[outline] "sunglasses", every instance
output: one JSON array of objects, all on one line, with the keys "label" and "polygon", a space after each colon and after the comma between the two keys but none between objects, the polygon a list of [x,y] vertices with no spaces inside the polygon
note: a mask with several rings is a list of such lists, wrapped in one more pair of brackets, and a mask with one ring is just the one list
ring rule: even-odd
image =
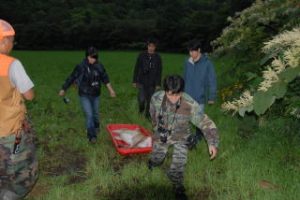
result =
[{"label": "sunglasses", "polygon": [[98,55],[92,55],[89,57],[96,59],[97,60],[98,59]]}]

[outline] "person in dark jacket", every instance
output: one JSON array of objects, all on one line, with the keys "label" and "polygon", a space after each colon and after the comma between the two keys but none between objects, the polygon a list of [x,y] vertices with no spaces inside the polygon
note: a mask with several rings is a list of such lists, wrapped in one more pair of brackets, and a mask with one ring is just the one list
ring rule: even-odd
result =
[{"label": "person in dark jacket", "polygon": [[86,58],[79,64],[75,68],[68,78],[65,81],[59,93],[60,96],[64,96],[67,89],[75,82],[77,86],[81,104],[86,117],[87,137],[91,143],[96,143],[97,133],[99,129],[99,101],[101,89],[101,82],[106,85],[111,97],[115,97],[116,95],[110,83],[108,75],[105,70],[104,66],[98,61],[98,50],[94,47],[89,47],[86,51]]},{"label": "person in dark jacket", "polygon": [[[200,42],[196,41],[189,42],[188,48],[190,57],[185,61],[184,66],[184,75],[183,75],[185,82],[185,86],[184,91],[192,97],[200,106],[200,112],[204,114],[204,106],[206,103],[210,104],[214,104],[216,97],[217,87],[216,76],[214,66],[207,56],[201,53]],[[200,141],[203,135],[200,129],[196,127],[196,142]]]},{"label": "person in dark jacket", "polygon": [[155,51],[157,42],[152,38],[147,41],[147,51],[140,53],[137,59],[136,64],[134,69],[133,80],[133,87],[138,88],[138,97],[139,111],[142,115],[145,111],[145,117],[149,119],[150,117],[149,110],[151,97],[154,93],[157,88],[160,88],[161,83],[162,63],[160,55]]}]

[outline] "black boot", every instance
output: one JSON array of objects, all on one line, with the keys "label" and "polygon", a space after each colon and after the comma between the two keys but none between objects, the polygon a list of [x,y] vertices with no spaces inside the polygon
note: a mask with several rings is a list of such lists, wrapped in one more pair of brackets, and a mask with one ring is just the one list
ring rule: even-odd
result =
[{"label": "black boot", "polygon": [[186,194],[185,195],[185,190],[184,186],[178,186],[180,187],[175,187],[175,199],[178,200],[188,200],[188,198]]},{"label": "black boot", "polygon": [[97,136],[100,132],[100,126],[99,122],[94,122],[95,132],[96,130],[96,134]]},{"label": "black boot", "polygon": [[151,170],[152,171],[154,166],[151,160],[149,160],[147,165],[149,170]]},{"label": "black boot", "polygon": [[88,134],[89,142],[93,144],[97,143],[96,142],[96,139],[97,137],[95,128],[88,128]]}]

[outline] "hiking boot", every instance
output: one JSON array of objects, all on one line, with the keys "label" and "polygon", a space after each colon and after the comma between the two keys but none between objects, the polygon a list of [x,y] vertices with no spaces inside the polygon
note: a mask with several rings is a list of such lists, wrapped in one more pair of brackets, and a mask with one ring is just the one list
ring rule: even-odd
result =
[{"label": "hiking boot", "polygon": [[91,144],[95,144],[97,142],[96,138],[92,138],[89,140]]},{"label": "hiking boot", "polygon": [[185,190],[184,186],[179,186],[181,187],[176,187],[175,190],[175,199],[178,200],[188,200],[188,198],[186,194],[185,195]]},{"label": "hiking boot", "polygon": [[148,166],[147,164],[149,170],[152,171],[154,166],[153,165],[152,161],[150,159],[148,162]]}]

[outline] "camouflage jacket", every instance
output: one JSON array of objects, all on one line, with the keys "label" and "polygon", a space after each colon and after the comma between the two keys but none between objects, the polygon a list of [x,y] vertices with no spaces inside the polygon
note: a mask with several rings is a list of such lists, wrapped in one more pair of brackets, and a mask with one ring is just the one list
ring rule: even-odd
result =
[{"label": "camouflage jacket", "polygon": [[191,123],[201,129],[208,144],[208,145],[212,145],[217,147],[219,142],[219,137],[217,132],[217,128],[214,122],[205,114],[201,114],[199,104],[195,101],[186,93],[182,93],[179,105],[172,104],[166,97],[164,91],[158,91],[152,96],[150,106],[150,113],[154,130],[154,140],[159,139],[159,134],[157,130],[159,123],[159,115],[163,122],[162,125],[164,129],[170,130],[170,134],[168,138],[174,141],[185,141],[191,133],[190,124]]}]

